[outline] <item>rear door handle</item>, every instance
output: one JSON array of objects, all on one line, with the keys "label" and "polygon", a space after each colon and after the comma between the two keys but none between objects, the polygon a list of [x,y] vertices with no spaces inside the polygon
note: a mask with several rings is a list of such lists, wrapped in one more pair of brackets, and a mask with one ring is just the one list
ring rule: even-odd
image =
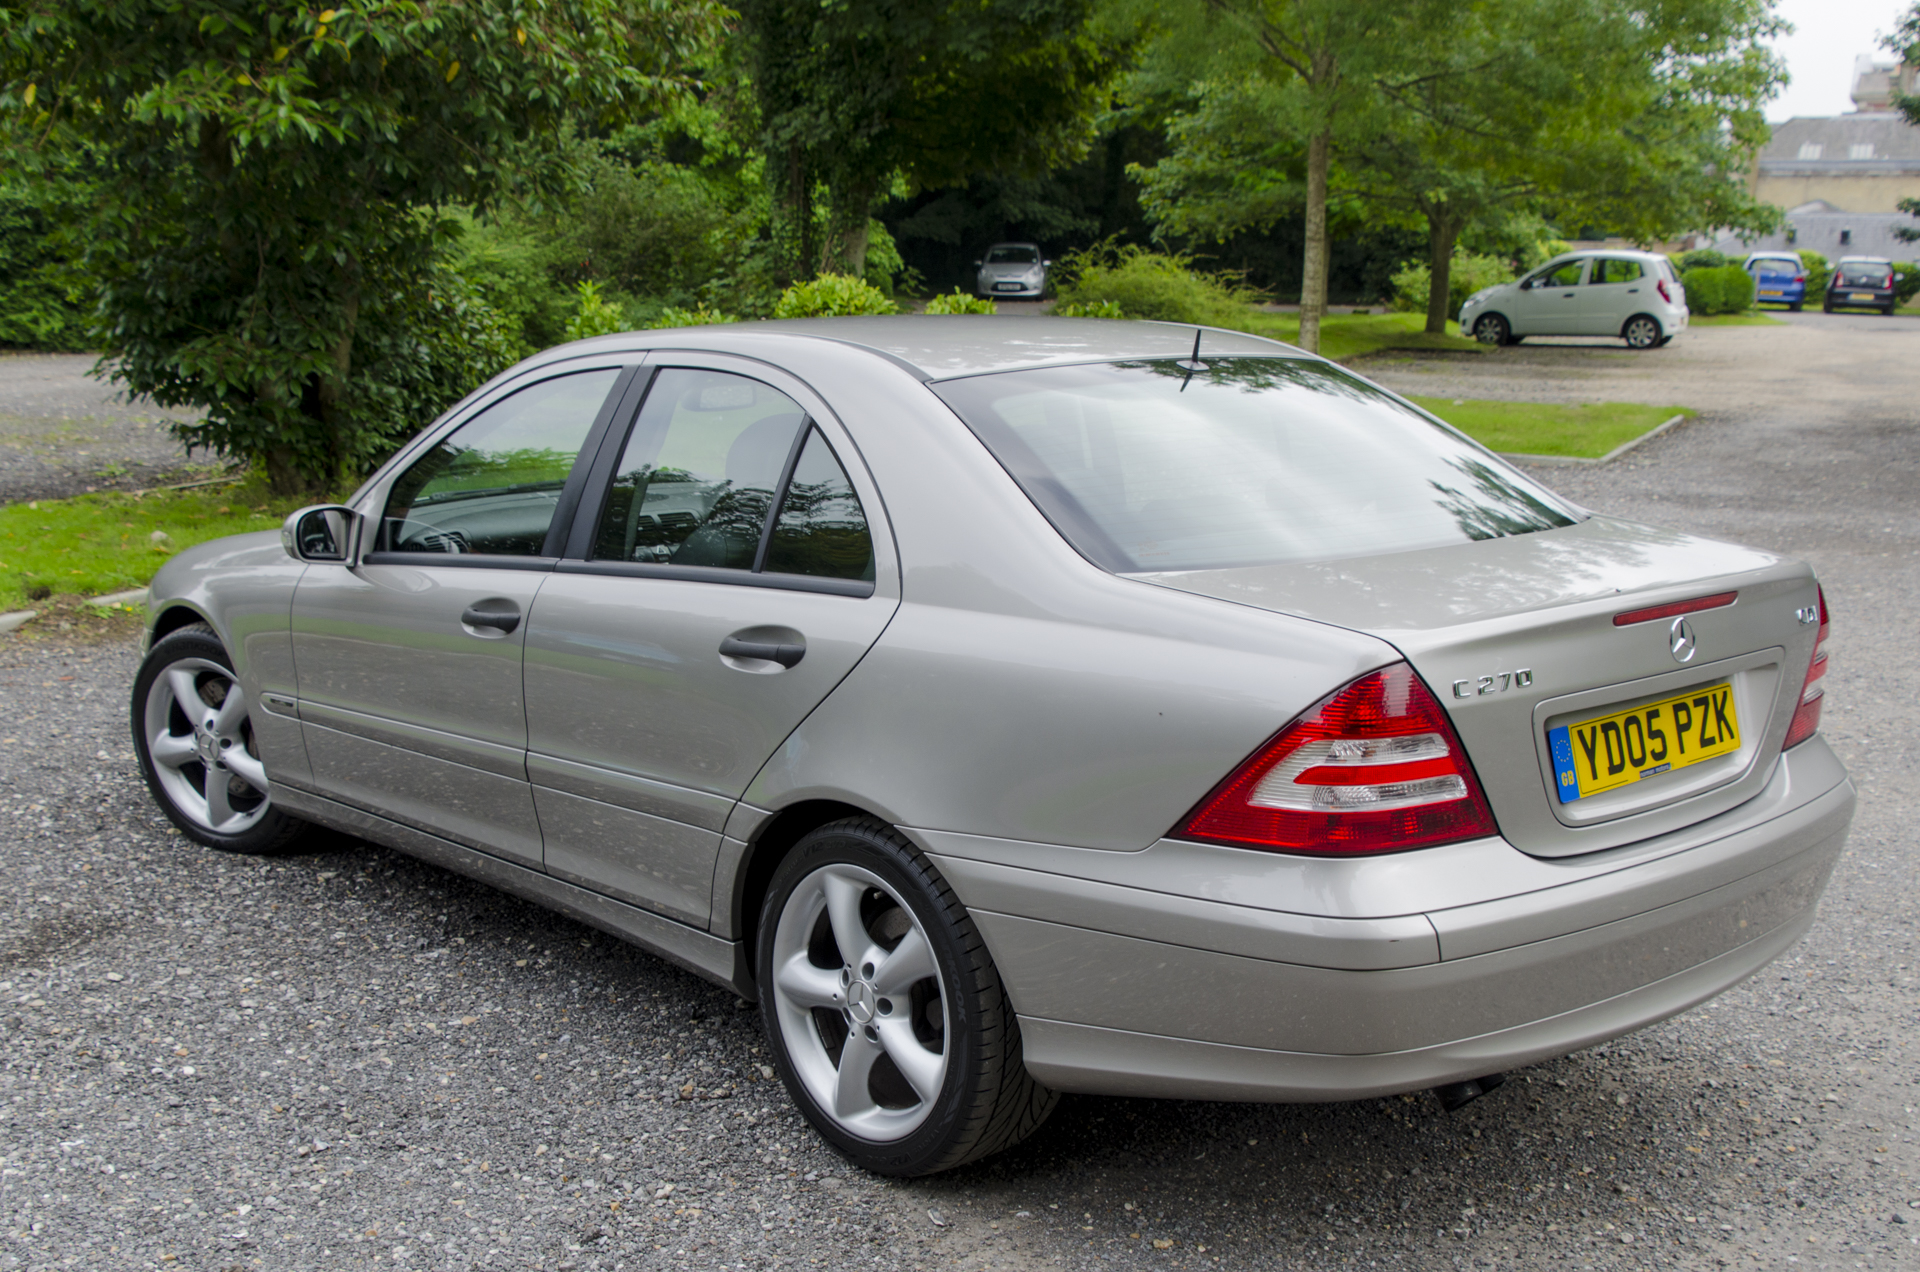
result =
[{"label": "rear door handle", "polygon": [[787,668],[794,667],[804,656],[806,647],[802,644],[781,644],[743,640],[729,635],[720,643],[719,652],[723,657],[751,659],[775,662]]},{"label": "rear door handle", "polygon": [[493,628],[505,633],[512,633],[520,623],[521,615],[517,610],[511,611],[483,610],[476,605],[467,607],[463,612],[461,618],[463,625],[472,627]]}]

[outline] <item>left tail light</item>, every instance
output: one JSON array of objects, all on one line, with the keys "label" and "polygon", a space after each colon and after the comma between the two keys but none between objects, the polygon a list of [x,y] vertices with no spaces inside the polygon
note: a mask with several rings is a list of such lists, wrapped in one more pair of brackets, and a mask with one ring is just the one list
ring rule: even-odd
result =
[{"label": "left tail light", "polygon": [[1494,835],[1498,830],[1474,772],[1442,708],[1409,665],[1399,662],[1354,681],[1304,712],[1238,767],[1170,833],[1173,837],[1279,852],[1340,856],[1381,854]]},{"label": "left tail light", "polygon": [[1822,587],[1818,591],[1818,625],[1815,644],[1800,696],[1783,745],[1783,751],[1809,739],[1818,732],[1824,700],[1824,679],[1828,666],[1827,642],[1830,632],[1830,616]]},{"label": "left tail light", "polygon": [[1657,290],[1663,301],[1670,304],[1674,302],[1665,279],[1657,279],[1656,284]]}]

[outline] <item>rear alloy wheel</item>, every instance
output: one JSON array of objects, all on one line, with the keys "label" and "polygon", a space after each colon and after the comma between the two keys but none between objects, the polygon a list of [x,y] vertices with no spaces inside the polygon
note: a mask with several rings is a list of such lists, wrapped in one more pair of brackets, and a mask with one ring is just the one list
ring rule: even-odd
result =
[{"label": "rear alloy wheel", "polygon": [[1801,312],[1803,308],[1803,303],[1790,303],[1788,306],[1790,312]]},{"label": "rear alloy wheel", "polygon": [[1504,317],[1498,314],[1485,314],[1474,323],[1473,332],[1474,338],[1481,343],[1498,347],[1512,343],[1511,329]]},{"label": "rear alloy wheel", "polygon": [[1635,316],[1627,320],[1622,329],[1622,336],[1629,348],[1636,350],[1644,350],[1658,347],[1662,342],[1662,333],[1659,323],[1652,317],[1644,314]]},{"label": "rear alloy wheel", "polygon": [[249,702],[220,640],[209,627],[197,624],[177,630],[155,643],[137,674],[131,703],[132,729],[140,770],[157,802],[176,826],[199,843],[224,851],[258,854],[286,850],[311,826],[272,807],[267,778],[253,733]]},{"label": "rear alloy wheel", "polygon": [[916,1177],[952,1168],[1011,1146],[1038,1129],[1058,1099],[1024,1068],[1018,1026],[995,968],[969,915],[922,854],[890,827],[868,817],[832,823],[805,836],[781,863],[770,885],[759,919],[757,973],[762,1012],[782,1078],[805,1116],[827,1140],[858,1166],[880,1174]]}]

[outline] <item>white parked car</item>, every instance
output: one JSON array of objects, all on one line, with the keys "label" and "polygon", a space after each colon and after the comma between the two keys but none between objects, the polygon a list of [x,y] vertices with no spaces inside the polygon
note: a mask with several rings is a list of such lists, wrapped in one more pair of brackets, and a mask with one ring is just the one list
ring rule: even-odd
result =
[{"label": "white parked car", "polygon": [[1459,317],[1461,333],[1493,345],[1513,344],[1528,336],[1609,336],[1621,338],[1633,349],[1658,348],[1687,327],[1689,316],[1684,290],[1669,259],[1656,253],[1624,250],[1573,252],[1555,258],[1521,279],[1476,292],[1464,303]]}]

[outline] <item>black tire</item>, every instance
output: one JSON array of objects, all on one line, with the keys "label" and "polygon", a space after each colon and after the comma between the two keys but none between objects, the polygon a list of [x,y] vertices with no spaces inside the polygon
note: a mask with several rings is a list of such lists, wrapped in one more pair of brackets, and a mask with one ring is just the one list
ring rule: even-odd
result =
[{"label": "black tire", "polygon": [[1664,343],[1662,338],[1664,334],[1658,321],[1650,315],[1639,314],[1631,317],[1623,324],[1620,334],[1631,350],[1643,351],[1659,347]]},{"label": "black tire", "polygon": [[1822,308],[1822,312],[1829,314],[1834,312],[1833,302],[1829,299],[1823,301]]},{"label": "black tire", "polygon": [[[990,956],[971,917],[923,854],[895,830],[876,819],[862,817],[833,822],[802,837],[775,871],[758,920],[756,971],[762,1015],[777,1067],[795,1103],[820,1134],[855,1165],[878,1174],[908,1178],[946,1171],[1013,1146],[1037,1130],[1057,1104],[1057,1094],[1036,1082],[1024,1067],[1019,1026]],[[934,969],[905,988],[887,985],[888,961],[918,935],[931,960],[903,960]],[[921,1096],[893,1059],[904,1042],[922,1050],[899,1061],[910,1069],[939,1065],[939,1076],[922,1078],[932,1097]],[[871,941],[872,962],[843,949],[836,917],[860,924],[853,942]],[[851,1044],[868,1057],[848,1083],[844,1066],[861,1061],[846,1050]],[[826,1105],[843,1091],[853,1092],[841,1114]],[[834,911],[829,896],[858,897]]]},{"label": "black tire", "polygon": [[1803,311],[1803,302],[1797,302],[1788,304],[1789,311],[1797,313]]},{"label": "black tire", "polygon": [[1514,342],[1510,325],[1503,315],[1488,312],[1475,321],[1473,328],[1473,337],[1481,343],[1501,347]]},{"label": "black tire", "polygon": [[[216,850],[257,855],[290,851],[314,827],[272,806],[253,733],[250,709],[243,696],[234,712],[223,710],[240,687],[225,648],[211,627],[196,623],[177,630],[155,642],[135,678],[131,706],[132,737],[142,776],[163,812],[187,837]],[[155,751],[164,736],[169,743],[158,758]],[[194,695],[183,703],[182,692]]]},{"label": "black tire", "polygon": [[1893,317],[1895,309],[1895,305],[1889,304],[1879,308],[1883,316]]}]

